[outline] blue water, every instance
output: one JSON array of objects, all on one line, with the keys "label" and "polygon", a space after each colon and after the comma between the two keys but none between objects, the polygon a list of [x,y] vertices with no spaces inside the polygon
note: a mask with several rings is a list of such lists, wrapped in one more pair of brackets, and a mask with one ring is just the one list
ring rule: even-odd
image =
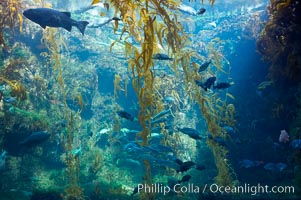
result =
[{"label": "blue water", "polygon": [[[300,145],[293,146],[291,142],[299,137],[299,133],[288,131],[298,124],[296,111],[300,90],[296,82],[275,82],[271,84],[271,62],[263,59],[263,55],[259,53],[256,43],[270,16],[267,10],[268,1],[216,1],[213,6],[208,2],[181,2],[195,11],[205,7],[206,11],[202,16],[172,11],[177,14],[191,43],[187,46],[200,56],[193,60],[200,65],[210,60],[210,66],[200,73],[193,73],[193,66],[188,66],[191,71],[190,81],[186,86],[183,69],[174,66],[174,61],[153,60],[154,87],[152,97],[156,99],[151,107],[150,120],[142,122],[139,116],[141,109],[138,96],[132,83],[134,77],[127,63],[133,55],[126,57],[124,40],[119,40],[123,23],[119,22],[118,34],[113,34],[115,20],[97,28],[88,26],[83,37],[75,26],[70,33],[62,28],[43,29],[38,25],[23,16],[23,32],[11,32],[7,25],[0,29],[4,33],[5,43],[1,45],[0,88],[0,190],[0,199],[136,199],[147,199],[144,195],[154,194],[156,199],[298,199],[300,195],[300,159]],[[97,7],[84,12],[78,12],[92,2],[48,1],[54,9],[71,11],[73,20],[88,20],[92,25],[114,15],[112,5],[109,10]],[[221,120],[216,122],[222,132],[210,133],[210,126],[199,105],[189,97],[200,93],[209,102],[207,108],[212,108],[211,117]],[[220,167],[214,153],[222,155],[224,151],[228,151],[222,159],[232,180],[219,191],[213,191],[217,186]],[[226,106],[232,103],[235,108],[234,116],[235,124],[226,124],[223,112],[214,113],[221,105]],[[51,35],[51,31],[55,31],[55,43],[59,44],[58,57],[52,58],[54,43],[47,46],[47,33]],[[150,134],[146,145],[142,145],[143,122],[149,128]],[[256,190],[258,185],[270,187],[277,186],[280,191],[274,193]],[[26,92],[26,100],[21,98],[14,87],[19,82]],[[158,53],[164,53],[173,58],[175,56],[170,52],[164,39],[165,48],[158,46]],[[136,193],[135,189],[150,180],[153,191],[141,189]],[[279,141],[281,130],[287,130],[290,138],[288,142]],[[21,10],[38,7],[38,3],[26,1]],[[245,192],[224,192],[224,187],[238,188],[244,187]],[[203,88],[207,79],[214,76],[216,80],[212,87]],[[139,43],[131,35],[126,41],[139,48]],[[218,83],[230,83],[229,88],[214,89]],[[281,191],[286,186],[293,186],[295,191]],[[77,188],[71,196],[70,187]],[[121,81],[114,85],[114,80],[119,77]],[[41,131],[50,135],[44,137],[40,135]],[[164,194],[164,189],[175,189]],[[110,45],[118,40],[112,48],[110,53]],[[145,89],[144,81],[139,86]],[[20,28],[16,22],[15,29]]]}]

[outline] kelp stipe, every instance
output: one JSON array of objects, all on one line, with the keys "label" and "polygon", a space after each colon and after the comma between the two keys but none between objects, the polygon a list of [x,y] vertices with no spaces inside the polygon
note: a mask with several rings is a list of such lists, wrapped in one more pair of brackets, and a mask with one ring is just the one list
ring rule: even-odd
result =
[{"label": "kelp stipe", "polygon": [[[56,74],[56,79],[61,91],[61,97],[64,107],[63,115],[66,122],[66,142],[64,146],[66,153],[65,162],[67,166],[66,173],[68,180],[68,185],[65,190],[66,193],[65,198],[67,200],[80,200],[84,199],[83,192],[79,184],[80,167],[79,169],[80,162],[79,157],[71,153],[73,149],[73,141],[75,134],[74,123],[74,115],[68,107],[66,100],[66,86],[64,82],[63,72],[60,52],[61,48],[66,47],[65,43],[63,41],[62,35],[59,34],[56,29],[48,28],[43,31],[43,36],[42,41],[44,45],[48,48],[49,52],[44,54],[48,60],[50,65],[52,65],[53,70]],[[81,108],[83,105],[83,101],[80,100],[81,96],[78,96],[79,104],[81,104]]]}]

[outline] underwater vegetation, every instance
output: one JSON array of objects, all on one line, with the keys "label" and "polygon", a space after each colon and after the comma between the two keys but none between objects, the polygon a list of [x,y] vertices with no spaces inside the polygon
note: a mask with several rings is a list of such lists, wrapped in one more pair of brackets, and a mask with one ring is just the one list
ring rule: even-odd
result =
[{"label": "underwater vegetation", "polygon": [[4,47],[7,47],[8,45],[4,35],[4,29],[10,29],[13,31],[15,31],[16,27],[19,27],[19,31],[22,32],[22,30],[23,18],[21,13],[23,2],[23,1],[12,0],[9,0],[5,1],[1,1],[0,6],[1,19],[0,20],[0,45]]},{"label": "underwater vegetation", "polygon": [[270,78],[276,82],[283,83],[290,80],[293,81],[300,81],[301,66],[300,61],[300,49],[297,44],[299,43],[300,30],[300,18],[299,14],[300,8],[300,2],[291,0],[281,1],[271,0],[269,5],[268,10],[270,14],[270,19],[262,31],[260,36],[257,41],[257,50],[262,54],[264,58],[272,63],[270,69]]},{"label": "underwater vegetation", "polygon": [[[300,99],[301,66],[300,57],[301,53],[299,45],[301,33],[300,24],[300,13],[301,7],[299,1],[289,0],[279,1],[271,0],[268,9],[270,16],[270,18],[260,35],[257,41],[257,50],[264,56],[262,57],[271,63],[269,70],[269,78],[278,88],[281,93],[285,93],[290,100],[290,104],[289,108],[293,114],[288,117],[290,121],[289,126],[289,131],[291,134],[291,139],[300,139],[301,122],[300,113]],[[294,181],[298,188],[301,189],[300,172],[299,168],[300,166],[300,149],[293,154],[293,161],[296,165],[295,168]],[[278,105],[275,109],[277,113],[282,107]],[[292,92],[288,92],[287,87],[290,87]],[[287,108],[288,104],[283,106]]]},{"label": "underwater vegetation", "polygon": [[[173,61],[173,70],[176,74],[179,66],[184,71],[184,87],[192,101],[198,103],[201,109],[203,115],[207,122],[208,128],[208,133],[216,137],[223,137],[221,125],[224,124],[235,125],[234,115],[235,109],[233,104],[228,104],[219,98],[205,96],[206,93],[199,91],[193,80],[201,78],[197,71],[190,68],[190,57],[199,57],[193,50],[186,47],[189,43],[188,36],[179,22],[176,14],[170,15],[169,10],[177,7],[180,3],[173,1],[161,1],[151,0],[142,2],[128,1],[124,1],[120,2],[116,1],[110,3],[115,9],[115,16],[119,10],[119,16],[124,24],[121,35],[127,32],[138,42],[141,44],[141,50],[125,41],[125,50],[128,60],[129,70],[132,71],[132,83],[138,97],[139,107],[138,120],[143,129],[139,134],[143,140],[141,145],[144,146],[148,144],[148,136],[150,133],[150,122],[151,116],[159,112],[158,108],[162,107],[160,104],[162,101],[160,92],[156,92],[154,85],[154,75],[151,70],[153,65],[153,57],[159,53],[158,44],[162,46],[167,46],[168,51],[173,59],[168,59]],[[217,165],[218,171],[216,181],[221,184],[233,184],[235,179],[235,175],[227,158],[227,148],[215,142],[209,141],[208,144],[213,150]],[[145,183],[150,184],[151,180],[149,161],[145,161],[145,165],[146,171],[144,179]],[[220,62],[220,57],[212,48],[213,60],[216,67],[223,72]],[[177,92],[171,91],[172,96],[179,100]],[[118,27],[118,20],[115,23],[115,31]],[[152,199],[152,196],[146,196],[142,198]],[[140,15],[138,20],[136,15]],[[93,3],[99,2],[95,0]],[[211,1],[212,5],[215,1]],[[119,84],[114,83],[115,86]]]},{"label": "underwater vegetation", "polygon": [[[206,21],[215,18],[210,16],[204,19],[211,27],[211,31],[201,30],[196,39],[184,29],[183,18],[187,18],[177,9],[183,2],[175,0],[93,0],[89,6],[79,10],[91,10],[101,4],[97,14],[93,11],[93,18],[90,14],[74,12],[73,19],[80,19],[101,21],[100,17],[109,16],[109,20],[100,27],[87,26],[84,37],[79,31],[68,32],[60,28],[42,28],[26,19],[22,21],[18,14],[25,5],[23,1],[10,1],[0,5],[18,9],[8,9],[4,12],[8,17],[14,16],[13,21],[0,21],[3,25],[1,41],[2,58],[0,68],[0,117],[1,121],[0,148],[5,147],[0,159],[7,164],[0,184],[0,191],[14,187],[21,191],[36,189],[31,196],[32,199],[66,199],[70,200],[95,199],[162,199],[154,192],[137,192],[135,186],[139,183],[150,185],[162,182],[185,184],[196,183],[200,185],[208,182],[223,185],[239,185],[238,178],[232,166],[231,150],[232,134],[237,134],[238,110],[232,90],[239,83],[234,83],[231,76],[231,64],[226,58],[233,47],[224,47],[233,42],[219,37],[218,32],[225,28],[231,36],[231,20],[220,22],[228,14],[222,13],[222,17],[215,21]],[[276,59],[273,65],[278,67],[278,56],[288,55],[290,59],[289,64],[299,61],[299,57],[289,56],[286,37],[276,39],[270,34],[275,26],[268,24],[258,40],[258,49],[267,60]],[[45,137],[18,154],[12,154],[7,146],[18,149],[26,139],[43,133]],[[252,39],[258,35],[260,19],[256,18],[244,27],[245,38]],[[299,139],[300,113],[295,114],[289,133],[293,139]],[[293,73],[284,72],[284,76],[277,75],[271,66],[271,76],[274,81],[286,79],[298,80]],[[276,102],[271,109],[274,118],[280,118],[285,105]],[[52,7],[43,0],[26,1],[26,7]],[[289,4],[273,1],[272,7],[276,10],[285,9]],[[262,165],[261,161],[246,160],[240,165],[253,166]],[[17,34],[16,40],[12,40],[10,25],[13,29],[22,28]],[[181,193],[170,198],[189,199],[189,195]],[[258,88],[263,90],[273,84],[267,81]],[[210,8],[214,8],[216,1],[208,0]],[[209,6],[203,16],[197,16],[199,21],[209,13]],[[299,153],[296,151],[295,161],[300,164]],[[301,96],[297,94],[299,112]],[[278,162],[271,162],[270,167],[275,168]],[[32,53],[32,48],[37,49],[39,55]],[[66,1],[66,5],[71,5],[73,1]],[[26,169],[33,165],[32,170]],[[300,181],[296,175],[295,181]],[[268,42],[271,46],[265,46]]]},{"label": "underwater vegetation", "polygon": [[[59,87],[61,91],[61,95],[62,101],[64,106],[63,115],[66,125],[66,132],[64,148],[66,152],[65,162],[67,166],[66,173],[67,178],[68,176],[68,186],[66,189],[66,194],[65,199],[71,200],[72,199],[84,199],[82,190],[79,185],[79,163],[80,165],[79,157],[75,154],[69,153],[73,151],[73,141],[76,133],[74,129],[75,120],[74,113],[68,108],[67,103],[67,96],[66,87],[63,75],[63,71],[62,66],[60,52],[62,47],[67,47],[63,40],[61,35],[54,29],[46,29],[43,33],[43,41],[49,52],[44,54],[53,70],[56,74],[56,80]],[[81,95],[77,94],[75,97],[82,111],[84,104]]]}]

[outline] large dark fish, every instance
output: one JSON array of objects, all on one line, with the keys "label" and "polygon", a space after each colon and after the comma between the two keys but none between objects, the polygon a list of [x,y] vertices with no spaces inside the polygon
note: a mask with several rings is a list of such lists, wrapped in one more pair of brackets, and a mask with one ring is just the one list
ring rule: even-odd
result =
[{"label": "large dark fish", "polygon": [[160,53],[155,54],[153,55],[153,59],[162,60],[171,60],[172,62],[173,58],[170,58],[168,55]]},{"label": "large dark fish", "polygon": [[32,146],[37,145],[48,139],[50,136],[50,134],[46,131],[41,131],[39,132],[35,132],[33,133],[24,140],[19,143],[20,145],[25,146]]},{"label": "large dark fish", "polygon": [[43,28],[46,28],[46,26],[51,27],[60,27],[64,28],[70,32],[72,28],[72,26],[76,26],[83,35],[86,27],[89,23],[90,22],[84,21],[77,21],[71,18],[71,16],[70,12],[61,12],[53,9],[45,8],[37,8],[33,9],[28,9],[23,12],[23,14],[25,17],[38,24]]}]

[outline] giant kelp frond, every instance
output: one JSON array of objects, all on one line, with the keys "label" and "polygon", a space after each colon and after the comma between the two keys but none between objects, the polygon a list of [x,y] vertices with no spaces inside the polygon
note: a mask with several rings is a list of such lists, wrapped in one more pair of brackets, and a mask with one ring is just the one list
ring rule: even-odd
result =
[{"label": "giant kelp frond", "polygon": [[[60,53],[62,48],[68,49],[63,39],[63,37],[56,29],[48,28],[43,31],[43,35],[42,42],[47,48],[50,53],[46,52],[42,55],[46,58],[49,65],[52,66],[54,73],[56,77],[57,83],[60,89],[60,95],[59,99],[62,99],[64,107],[63,112],[64,119],[66,120],[66,138],[64,146],[66,152],[72,152],[73,146],[73,140],[76,134],[74,126],[74,114],[68,109],[67,102],[67,90],[65,82],[63,75],[63,70]],[[66,174],[69,181],[69,184],[65,190],[66,194],[66,199],[73,199],[80,200],[84,199],[82,190],[79,185],[79,157],[74,155],[71,153],[66,153],[65,163],[67,167],[66,170]],[[75,91],[74,99],[78,104],[82,111],[84,108],[84,102],[83,98],[81,94]]]},{"label": "giant kelp frond", "polygon": [[[190,57],[201,58],[194,51],[186,47],[189,42],[188,37],[178,19],[178,12],[177,8],[181,3],[180,1],[168,0],[144,0],[136,1],[132,0],[116,1],[111,0],[110,3],[115,9],[115,15],[119,14],[124,24],[122,34],[127,32],[139,42],[141,49],[125,41],[125,52],[128,59],[128,65],[129,69],[132,73],[132,83],[138,97],[139,105],[138,119],[143,129],[140,134],[143,140],[142,145],[148,145],[148,136],[150,132],[151,116],[161,111],[153,108],[162,108],[162,97],[160,89],[160,85],[154,83],[155,78],[152,70],[153,62],[152,58],[154,53],[162,53],[158,48],[158,44],[163,47],[167,47],[168,53],[174,58],[172,69],[178,76],[180,67],[183,71],[185,89],[190,99],[198,103],[201,109],[202,113],[208,124],[208,131],[215,137],[221,136],[222,132],[220,125],[222,120],[220,116],[226,116],[229,122],[233,116],[234,109],[230,106],[224,105],[219,105],[215,106],[215,97],[210,98],[202,91],[197,87],[194,80],[201,78],[197,71],[197,66],[191,67]],[[233,177],[229,163],[225,161],[227,154],[226,148],[212,141],[208,145],[213,149],[219,173],[216,179],[219,183],[226,184],[231,184]],[[213,61],[219,71],[223,71],[220,57],[216,51],[212,50]],[[149,163],[145,162],[146,170],[145,181],[148,185],[150,182],[150,170]],[[171,88],[170,93],[178,103],[181,101],[176,89]],[[142,198],[153,199],[151,195]],[[212,6],[215,1],[211,0]]]},{"label": "giant kelp frond", "polygon": [[0,22],[0,31],[1,31],[6,27],[8,27],[13,30],[15,28],[19,26],[19,31],[22,32],[22,28],[23,18],[22,16],[23,2],[22,0],[6,0],[0,2],[0,11],[1,15]]}]

